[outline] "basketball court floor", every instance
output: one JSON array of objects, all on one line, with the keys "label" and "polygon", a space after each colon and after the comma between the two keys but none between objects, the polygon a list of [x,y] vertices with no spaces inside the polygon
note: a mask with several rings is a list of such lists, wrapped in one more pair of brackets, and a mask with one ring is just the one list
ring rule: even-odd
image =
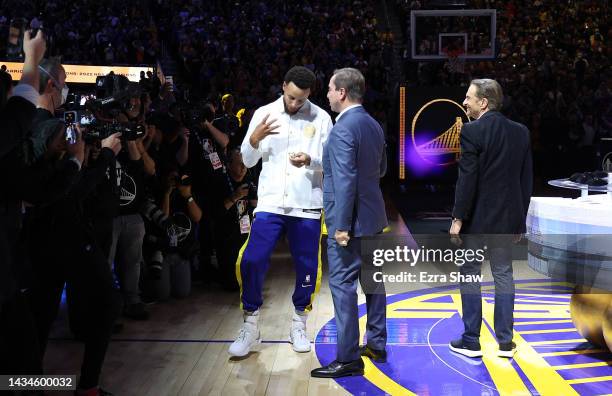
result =
[{"label": "basketball court floor", "polygon": [[[291,298],[294,283],[292,263],[285,244],[279,243],[265,285],[263,306],[260,320],[263,342],[259,348],[244,359],[230,359],[227,350],[242,322],[237,293],[228,293],[214,287],[196,288],[189,298],[150,305],[151,319],[145,322],[123,320],[124,330],[115,336],[109,348],[102,376],[102,386],[116,395],[361,395],[593,395],[612,394],[612,354],[586,342],[574,328],[569,313],[570,290],[567,285],[551,283],[535,272],[516,271],[515,337],[519,349],[513,360],[497,358],[493,327],[493,298],[491,282],[483,285],[483,312],[485,317],[481,338],[485,356],[482,360],[465,358],[448,351],[447,343],[462,333],[460,297],[456,287],[420,288],[387,297],[388,363],[380,364],[365,359],[365,376],[334,380],[310,378],[310,370],[334,360],[336,333],[332,301],[327,279],[326,264],[320,291],[308,320],[308,334],[314,342],[312,352],[302,354],[295,353],[287,341],[293,308]],[[62,308],[61,318],[56,323],[48,349],[45,364],[49,374],[78,374],[82,351],[82,345],[72,340]],[[400,216],[394,215],[391,232],[401,233],[406,230]],[[359,310],[362,332],[365,325],[365,305]],[[484,266],[485,280],[491,281],[490,271]],[[364,295],[359,294],[360,305],[365,303]]]}]

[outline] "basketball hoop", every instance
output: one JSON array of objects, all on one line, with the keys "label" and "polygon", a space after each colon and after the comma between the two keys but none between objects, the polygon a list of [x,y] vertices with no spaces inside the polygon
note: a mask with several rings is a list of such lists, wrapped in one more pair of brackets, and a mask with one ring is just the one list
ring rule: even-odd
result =
[{"label": "basketball hoop", "polygon": [[445,66],[450,73],[456,74],[458,73],[462,75],[465,71],[465,59],[463,56],[463,52],[460,48],[455,50],[450,50],[444,53],[448,59]]}]

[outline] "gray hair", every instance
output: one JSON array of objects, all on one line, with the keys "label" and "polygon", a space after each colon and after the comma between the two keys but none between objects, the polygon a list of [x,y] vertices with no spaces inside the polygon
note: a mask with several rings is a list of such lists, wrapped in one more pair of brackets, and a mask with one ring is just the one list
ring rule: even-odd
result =
[{"label": "gray hair", "polygon": [[[59,82],[60,70],[63,68],[61,64],[61,58],[59,57],[44,58],[39,65],[40,76],[39,83],[39,93],[42,94],[47,86],[48,81],[52,78]],[[62,86],[57,88],[61,90]]]},{"label": "gray hair", "polygon": [[346,92],[348,99],[352,102],[362,103],[365,92],[365,79],[362,73],[358,70],[354,68],[342,68],[334,71],[334,84],[337,89],[343,88]]},{"label": "gray hair", "polygon": [[489,110],[493,110],[498,111],[501,109],[503,102],[503,92],[501,87],[499,83],[492,79],[475,79],[471,81],[471,85],[474,85],[476,88],[476,93],[477,97],[481,99],[486,98],[488,101],[488,106]]}]

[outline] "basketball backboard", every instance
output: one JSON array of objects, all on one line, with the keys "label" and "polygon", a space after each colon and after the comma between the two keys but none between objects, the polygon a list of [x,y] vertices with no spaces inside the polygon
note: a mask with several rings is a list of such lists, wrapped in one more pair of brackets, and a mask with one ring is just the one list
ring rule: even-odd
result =
[{"label": "basketball backboard", "polygon": [[413,60],[443,60],[448,58],[448,53],[462,52],[460,57],[466,60],[477,60],[494,59],[496,51],[495,45],[496,35],[496,9],[479,9],[477,10],[420,10],[411,12],[411,47]]}]

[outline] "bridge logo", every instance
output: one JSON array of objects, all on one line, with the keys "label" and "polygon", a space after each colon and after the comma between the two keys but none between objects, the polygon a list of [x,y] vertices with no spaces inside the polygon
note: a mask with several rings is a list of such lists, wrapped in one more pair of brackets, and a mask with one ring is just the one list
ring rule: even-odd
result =
[{"label": "bridge logo", "polygon": [[[460,133],[464,120],[469,122],[471,120],[468,116],[464,108],[458,103],[450,99],[438,98],[430,101],[422,106],[413,118],[411,131],[412,137],[412,142],[416,152],[423,160],[429,163],[440,166],[450,165],[456,163],[460,155]],[[420,130],[419,125],[419,119],[426,117],[430,119],[435,116],[437,110],[441,107],[447,107],[450,105],[453,111],[456,115],[453,123],[449,118],[449,124],[452,123],[446,130],[435,137],[423,143],[419,141]],[[428,114],[432,112],[434,115]]]}]

